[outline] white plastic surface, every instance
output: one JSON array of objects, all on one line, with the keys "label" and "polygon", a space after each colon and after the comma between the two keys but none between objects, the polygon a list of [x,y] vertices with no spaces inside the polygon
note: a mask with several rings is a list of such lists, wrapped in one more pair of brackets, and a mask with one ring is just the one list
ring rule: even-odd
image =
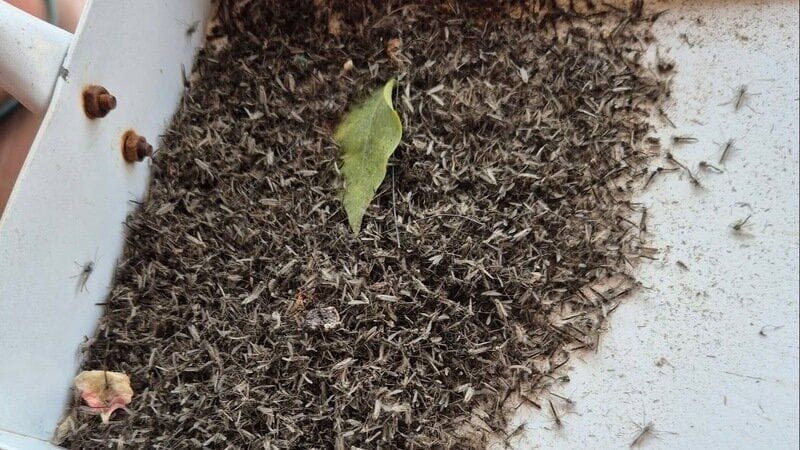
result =
[{"label": "white plastic surface", "polygon": [[[597,353],[584,354],[567,373],[571,380],[552,391],[576,402],[572,409],[556,396],[548,397],[559,410],[564,427],[558,430],[549,411],[522,407],[511,428],[527,420],[525,435],[512,442],[516,448],[573,449],[585,448],[627,449],[643,425],[652,422],[654,432],[640,447],[651,449],[798,449],[798,275],[799,269],[798,178],[798,1],[760,1],[702,2],[685,0],[650,5],[654,10],[669,9],[655,25],[661,52],[678,62],[671,106],[666,110],[677,128],[661,127],[662,143],[694,171],[703,159],[726,170],[720,174],[699,172],[705,191],[694,190],[685,175],[669,174],[658,177],[640,199],[649,211],[648,227],[653,247],[661,249],[658,261],[642,264],[638,278],[646,288],[630,298],[612,316]],[[748,96],[738,113],[732,104],[740,85],[747,85]],[[697,144],[671,146],[671,135],[696,136]],[[718,164],[724,142],[732,138],[736,141],[725,165]],[[752,214],[743,236],[734,235],[731,224]],[[679,268],[677,261],[684,262],[689,270]]]},{"label": "white plastic surface", "polygon": [[0,450],[59,450],[59,447],[47,441],[0,430]]},{"label": "white plastic surface", "polygon": [[[50,106],[0,222],[0,448],[12,447],[3,431],[45,440],[51,438],[70,392],[71,384],[79,366],[80,344],[94,332],[103,308],[96,305],[106,300],[115,264],[123,247],[125,217],[143,197],[148,181],[149,161],[129,165],[122,159],[121,135],[130,127],[145,137],[156,147],[180,100],[183,89],[182,67],[189,74],[210,8],[208,0],[102,0],[89,3],[63,64],[69,74],[58,79]],[[103,84],[117,99],[117,108],[103,119],[89,120],[82,110],[81,92],[87,84]],[[80,285],[81,267],[92,260],[95,266],[84,287]]]},{"label": "white plastic surface", "polygon": [[60,67],[72,38],[70,33],[24,12],[0,0],[0,89],[10,94],[32,112],[43,113],[48,107]]}]

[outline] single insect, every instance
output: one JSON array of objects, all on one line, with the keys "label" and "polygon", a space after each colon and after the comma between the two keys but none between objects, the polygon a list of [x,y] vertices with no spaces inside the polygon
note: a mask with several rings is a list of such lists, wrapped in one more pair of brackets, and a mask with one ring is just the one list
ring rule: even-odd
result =
[{"label": "single insect", "polygon": [[190,25],[187,29],[186,31],[186,35],[189,36],[193,35],[197,30],[200,22],[198,21],[196,21]]},{"label": "single insect", "polygon": [[184,88],[186,88],[190,87],[190,82],[188,78],[186,73],[186,69],[183,63],[182,62],[180,66],[181,70],[181,74]]},{"label": "single insect", "polygon": [[683,262],[679,260],[675,262],[677,263],[676,264],[680,269],[684,270],[688,270],[688,266]]},{"label": "single insect", "polygon": [[94,258],[81,265],[77,263],[74,263],[80,267],[80,272],[72,277],[70,278],[78,278],[76,289],[76,293],[85,291],[89,278],[93,272],[95,268],[95,262],[97,259],[97,252],[96,250]]},{"label": "single insect", "polygon": [[745,218],[746,219],[741,219],[735,222],[731,225],[731,227],[735,233],[742,233],[744,228],[747,224],[749,220],[752,216],[752,213]]},{"label": "single insect", "polygon": [[560,429],[563,425],[559,416],[551,400],[548,400],[549,406],[555,422],[556,426],[556,427]]},{"label": "single insect", "polygon": [[721,164],[723,164],[728,156],[729,152],[733,149],[733,146],[735,141],[732,139],[730,139],[724,144],[722,153],[720,157],[719,162]]},{"label": "single insect", "polygon": [[741,85],[738,90],[735,98],[733,102],[735,110],[737,111],[744,105],[746,101],[748,96],[747,87],[746,85]]},{"label": "single insect", "polygon": [[658,112],[659,115],[662,120],[668,124],[673,128],[677,127],[675,125],[671,120],[663,109],[659,107]]},{"label": "single insect", "polygon": [[655,366],[658,367],[662,367],[666,365],[671,366],[669,367],[674,367],[666,358],[662,357],[659,357],[655,362]]},{"label": "single insect", "polygon": [[174,19],[178,22],[182,24],[187,27],[185,33],[186,36],[189,37],[193,35],[197,30],[199,26],[200,22],[201,21],[196,21],[190,24],[184,21],[179,19]]},{"label": "single insect", "polygon": [[760,330],[758,334],[764,337],[767,337],[767,331],[775,331],[780,329],[784,326],[780,325],[782,326],[764,325]]},{"label": "single insect", "polygon": [[650,422],[641,427],[630,444],[630,448],[640,447],[646,440],[654,435],[654,426],[653,422]]},{"label": "single insect", "polygon": [[657,167],[650,175],[646,181],[643,187],[643,189],[648,187],[649,185],[656,176],[656,175],[660,174],[664,172],[670,172],[675,171],[678,169],[671,168]]},{"label": "single insect", "polygon": [[675,145],[688,144],[692,144],[698,142],[698,139],[692,136],[684,135],[673,135],[671,139],[672,139],[672,143]]},{"label": "single insect", "polygon": [[701,170],[714,172],[717,173],[723,173],[723,170],[705,161],[700,161],[698,165]]},{"label": "single insect", "polygon": [[640,220],[639,228],[641,232],[646,232],[647,230],[647,223],[646,225],[647,217],[647,208],[643,208]]},{"label": "single insect", "polygon": [[549,394],[554,396],[562,400],[566,403],[571,406],[575,406],[575,402],[571,399],[552,392],[549,392]]},{"label": "single insect", "polygon": [[506,448],[514,448],[511,444],[511,440],[512,440],[520,435],[525,433],[526,429],[526,424],[522,423],[515,428],[512,432],[508,433],[504,433],[505,435],[504,444]]}]

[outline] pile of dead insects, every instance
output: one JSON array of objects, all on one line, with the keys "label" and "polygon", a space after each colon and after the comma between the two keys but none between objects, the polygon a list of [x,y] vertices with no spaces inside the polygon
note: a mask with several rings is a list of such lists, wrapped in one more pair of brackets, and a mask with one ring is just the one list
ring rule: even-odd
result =
[{"label": "pile of dead insects", "polygon": [[[149,199],[128,219],[129,239],[98,336],[86,345],[86,367],[129,373],[136,393],[127,413],[117,411],[110,426],[74,408],[64,444],[80,449],[121,445],[152,448],[428,448],[475,445],[475,429],[503,430],[513,392],[544,387],[575,349],[595,347],[601,321],[630,284],[624,276],[638,256],[641,230],[631,191],[641,187],[647,156],[648,116],[667,94],[667,84],[643,63],[651,20],[640,9],[587,13],[487,2],[281,1],[224,2],[179,111],[154,162]],[[359,236],[353,236],[338,196],[337,149],[330,135],[347,108],[394,76],[399,82],[396,100],[405,133]],[[323,316],[332,329],[315,326],[312,316]]]}]

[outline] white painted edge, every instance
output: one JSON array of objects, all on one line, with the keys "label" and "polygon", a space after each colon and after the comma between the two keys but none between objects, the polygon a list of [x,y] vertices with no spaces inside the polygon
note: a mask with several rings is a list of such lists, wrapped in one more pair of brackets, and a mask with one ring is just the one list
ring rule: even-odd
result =
[{"label": "white painted edge", "polygon": [[[72,381],[81,363],[80,343],[94,334],[103,308],[97,305],[106,301],[118,257],[122,254],[126,229],[123,221],[145,194],[149,183],[150,161],[129,165],[121,155],[121,137],[126,130],[134,129],[157,147],[180,101],[183,90],[183,71],[188,76],[203,36],[202,22],[209,18],[210,0],[105,0],[88,2],[62,66],[66,69],[56,83],[53,98],[0,221],[0,377],[0,430],[43,440],[51,439],[70,393]],[[104,118],[89,121],[82,109],[82,89],[88,84],[103,84],[117,99],[117,108]],[[79,286],[81,265],[94,260],[94,269],[84,287]],[[187,32],[197,22],[196,33]]]}]

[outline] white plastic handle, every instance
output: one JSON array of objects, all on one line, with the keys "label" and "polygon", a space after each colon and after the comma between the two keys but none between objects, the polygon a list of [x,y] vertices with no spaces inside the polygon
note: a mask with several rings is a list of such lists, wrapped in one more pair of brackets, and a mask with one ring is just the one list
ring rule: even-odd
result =
[{"label": "white plastic handle", "polygon": [[14,97],[30,111],[41,114],[45,112],[49,104],[60,69],[69,45],[72,39],[72,34],[22,11],[0,0],[0,88]]}]

